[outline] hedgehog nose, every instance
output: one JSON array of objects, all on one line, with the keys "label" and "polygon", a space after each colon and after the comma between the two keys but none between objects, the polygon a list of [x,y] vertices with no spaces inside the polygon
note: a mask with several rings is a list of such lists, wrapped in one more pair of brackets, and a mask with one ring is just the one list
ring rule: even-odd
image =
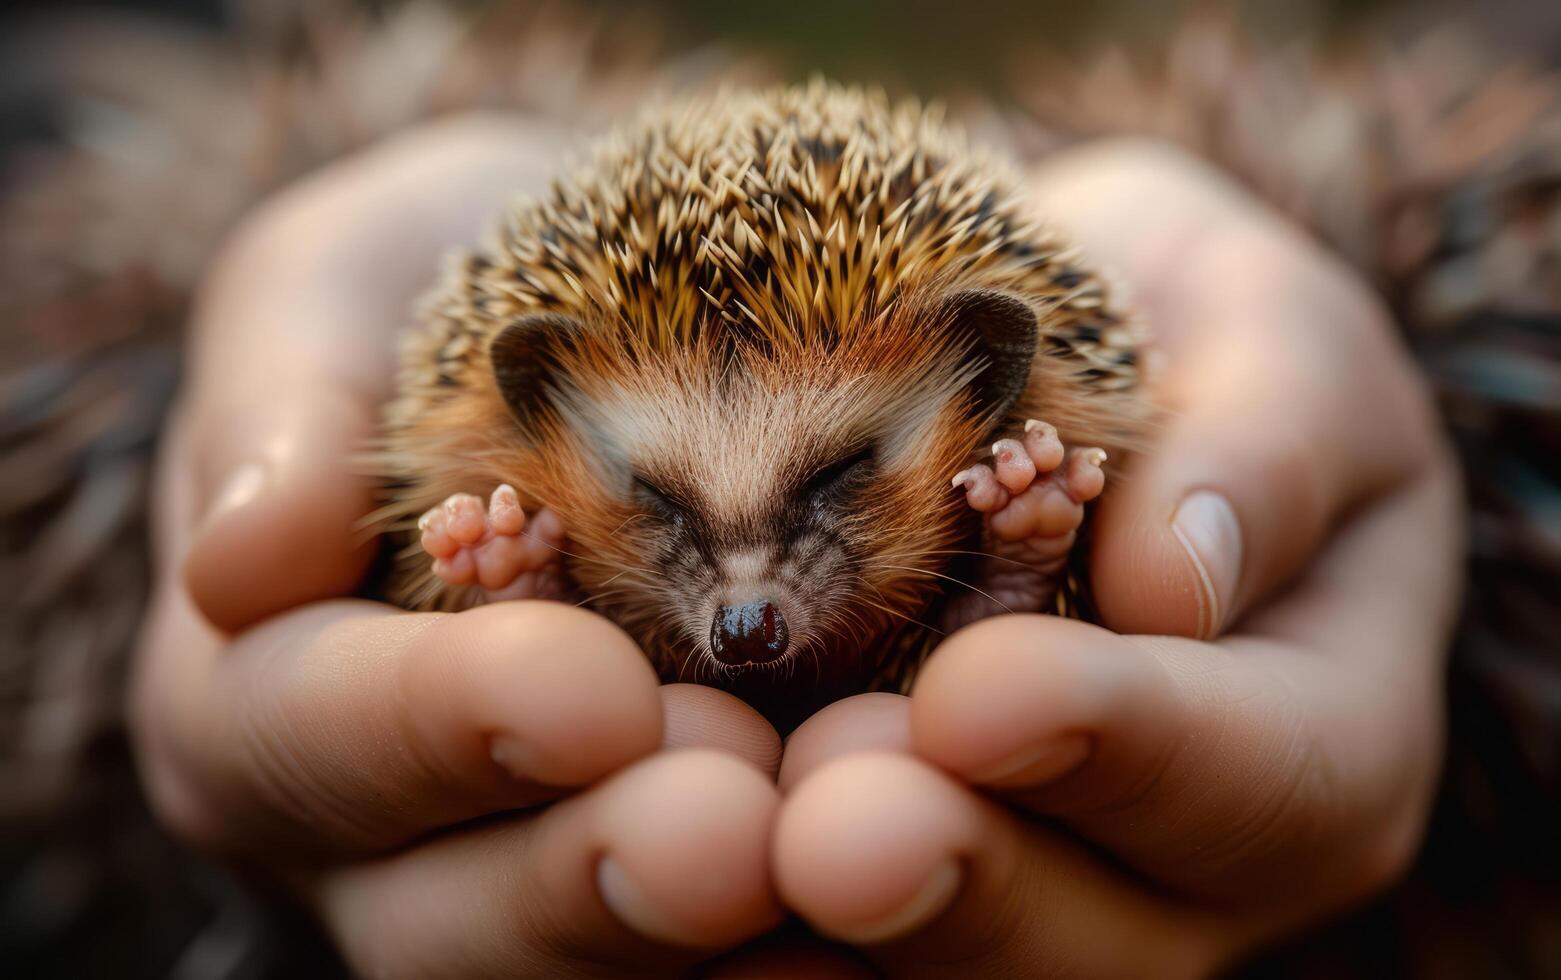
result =
[{"label": "hedgehog nose", "polygon": [[787,625],[781,612],[773,603],[766,600],[758,600],[741,605],[723,606],[716,613],[711,632],[712,651],[717,659],[731,667],[749,663],[767,663],[780,658],[786,651],[789,640]]}]

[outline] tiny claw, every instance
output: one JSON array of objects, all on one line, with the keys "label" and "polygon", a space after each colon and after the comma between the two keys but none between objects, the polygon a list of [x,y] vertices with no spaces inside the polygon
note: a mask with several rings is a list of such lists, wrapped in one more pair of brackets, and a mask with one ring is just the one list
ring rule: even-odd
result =
[{"label": "tiny claw", "polygon": [[492,493],[488,510],[488,518],[491,529],[496,535],[507,536],[518,535],[525,528],[526,516],[520,504],[517,492],[508,484],[501,484]]},{"label": "tiny claw", "polygon": [[956,489],[969,486],[974,478],[973,470],[967,469],[961,471],[954,476],[951,483],[952,488]]},{"label": "tiny claw", "polygon": [[462,544],[475,544],[484,534],[487,529],[487,516],[485,504],[482,499],[472,494],[460,493],[451,496],[444,503],[446,533]]},{"label": "tiny claw", "polygon": [[956,487],[963,485],[965,489],[966,500],[973,509],[986,513],[1000,508],[1006,504],[1010,498],[1010,493],[999,481],[992,469],[983,464],[978,464],[967,469],[956,476],[954,483]]},{"label": "tiny claw", "polygon": [[1102,449],[1096,448],[1092,448],[1085,451],[1085,459],[1094,466],[1101,467],[1108,459],[1107,453]]},{"label": "tiny claw", "polygon": [[1023,438],[1023,445],[1039,472],[1050,472],[1064,461],[1066,450],[1054,425],[1040,420],[1030,419],[1025,424],[1025,432]]}]

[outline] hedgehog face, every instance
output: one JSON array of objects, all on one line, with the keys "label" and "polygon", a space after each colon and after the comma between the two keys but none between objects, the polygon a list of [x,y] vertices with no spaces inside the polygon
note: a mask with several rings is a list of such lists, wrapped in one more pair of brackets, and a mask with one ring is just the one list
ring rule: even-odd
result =
[{"label": "hedgehog face", "polygon": [[789,370],[783,380],[758,362],[693,373],[684,362],[643,360],[634,376],[589,392],[574,388],[559,399],[561,429],[545,443],[589,473],[590,498],[558,504],[582,560],[570,570],[582,589],[662,662],[718,678],[739,671],[773,670],[831,657],[870,642],[885,627],[883,608],[921,608],[936,591],[936,573],[961,512],[943,474],[964,453],[944,422],[968,415],[957,387],[925,377],[921,384],[897,385],[898,378],[860,374],[846,379],[822,368],[810,383]]},{"label": "hedgehog face", "polygon": [[[972,315],[961,326],[926,311],[909,324],[903,316],[780,351],[767,347],[712,343],[660,350],[555,316],[528,325],[529,336],[497,340],[492,351],[501,391],[518,393],[510,407],[553,479],[537,495],[563,517],[576,556],[569,570],[589,601],[627,629],[667,673],[715,678],[817,665],[820,676],[873,661],[879,640],[919,615],[939,594],[950,553],[972,531],[970,513],[948,482],[1026,381],[1028,360],[994,375],[992,345],[973,341]],[[1033,318],[1022,304],[1011,311],[1033,329]]]},{"label": "hedgehog face", "polygon": [[633,535],[645,544],[646,564],[659,579],[654,594],[701,665],[717,670],[769,668],[792,662],[791,655],[816,656],[838,645],[874,554],[872,531],[859,517],[880,473],[876,446],[826,451],[804,469],[785,456],[792,448],[754,446],[723,465],[744,467],[748,492],[736,497],[723,495],[730,483],[690,469],[687,456],[674,464],[671,454],[637,453],[628,498],[640,517]]}]

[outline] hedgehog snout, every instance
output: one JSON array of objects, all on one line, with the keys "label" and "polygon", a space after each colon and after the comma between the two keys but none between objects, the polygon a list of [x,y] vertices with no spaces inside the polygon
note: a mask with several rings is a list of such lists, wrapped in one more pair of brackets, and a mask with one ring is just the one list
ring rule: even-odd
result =
[{"label": "hedgehog snout", "polygon": [[772,662],[784,655],[789,645],[789,632],[785,618],[777,605],[765,598],[745,603],[720,606],[715,613],[710,636],[712,654],[728,667]]}]

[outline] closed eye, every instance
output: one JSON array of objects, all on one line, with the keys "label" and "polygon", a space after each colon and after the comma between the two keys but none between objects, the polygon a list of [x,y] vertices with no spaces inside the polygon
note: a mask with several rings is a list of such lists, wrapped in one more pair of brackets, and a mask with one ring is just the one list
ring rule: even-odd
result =
[{"label": "closed eye", "polygon": [[872,447],[868,446],[840,458],[816,471],[803,485],[802,494],[809,499],[823,500],[850,490],[866,475],[871,466],[874,456]]},{"label": "closed eye", "polygon": [[675,495],[665,490],[653,482],[640,475],[636,474],[633,478],[634,495],[647,507],[669,520],[679,519],[689,516],[689,507]]}]

